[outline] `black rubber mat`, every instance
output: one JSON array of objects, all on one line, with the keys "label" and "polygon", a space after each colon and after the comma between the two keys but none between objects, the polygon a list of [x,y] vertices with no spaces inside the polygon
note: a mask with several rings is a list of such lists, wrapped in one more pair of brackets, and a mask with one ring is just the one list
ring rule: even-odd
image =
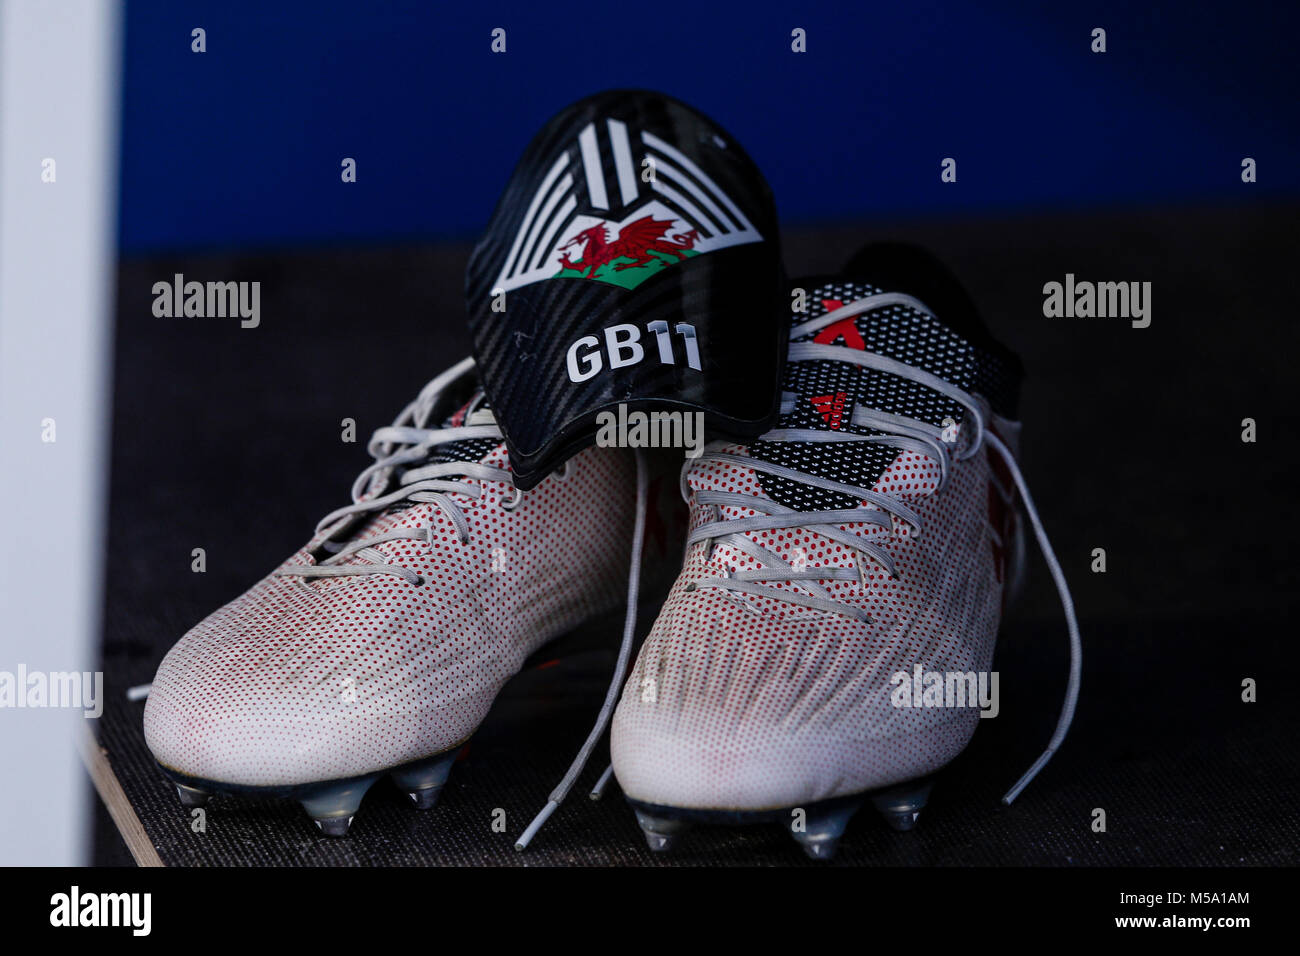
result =
[{"label": "black rubber mat", "polygon": [[[972,221],[790,233],[786,243],[791,274],[829,271],[869,237],[921,240],[949,260],[986,312],[990,326],[1026,359],[1024,471],[1073,587],[1086,645],[1081,707],[1065,748],[1011,809],[998,799],[1047,742],[1067,674],[1065,629],[1050,579],[1032,549],[1027,593],[998,644],[1003,709],[941,778],[917,831],[894,834],[867,808],[850,825],[836,864],[1294,865],[1300,840],[1300,774],[1289,676],[1295,665],[1293,613],[1299,580],[1293,552],[1296,323],[1292,316],[1295,209],[1269,211],[1146,212],[998,222]],[[580,786],[524,854],[512,849],[516,837],[563,773],[599,709],[621,624],[617,617],[594,623],[512,682],[456,767],[438,808],[418,813],[385,781],[371,790],[348,839],[321,837],[298,806],[287,801],[214,798],[199,833],[153,766],[141,734],[142,704],[125,700],[126,687],[148,682],[168,645],[213,608],[239,594],[309,536],[317,518],[340,504],[365,461],[365,435],[392,418],[428,378],[467,352],[460,288],[467,246],[284,254],[198,255],[125,262],[120,271],[103,664],[109,703],[98,728],[101,744],[163,861],[171,865],[813,865],[776,826],[692,831],[673,856],[652,856],[616,786],[598,803],[584,795],[606,762],[600,748]],[[1043,318],[1042,285],[1068,273],[1084,280],[1153,282],[1153,325],[1139,331],[1121,320]],[[155,318],[150,288],[177,273],[199,280],[261,280],[262,325],[242,330],[237,320]],[[103,864],[129,860],[107,817],[99,815],[96,859]],[[1258,420],[1259,442],[1239,441],[1244,417]],[[1259,703],[1240,701],[1245,678],[1259,682]],[[339,441],[344,418],[357,421],[358,443]],[[1107,573],[1089,571],[1096,547],[1107,549]],[[207,572],[191,572],[191,550],[206,550]],[[1105,810],[1106,832],[1093,831],[1095,810]]]}]

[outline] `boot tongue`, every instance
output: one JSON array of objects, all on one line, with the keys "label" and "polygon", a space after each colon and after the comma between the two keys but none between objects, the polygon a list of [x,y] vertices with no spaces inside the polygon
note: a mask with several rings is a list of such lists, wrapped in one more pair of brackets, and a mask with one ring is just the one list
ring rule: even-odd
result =
[{"label": "boot tongue", "polygon": [[[502,440],[495,438],[473,438],[442,444],[434,447],[427,459],[410,467],[418,467],[425,464],[444,463],[455,461],[480,461],[500,445]],[[484,393],[480,390],[473,397],[444,420],[441,424],[442,428],[461,427],[471,423],[474,412],[490,410]]]},{"label": "boot tongue", "polygon": [[[501,445],[501,439],[488,437],[464,439],[435,446],[426,457],[400,468],[376,494],[400,488],[400,475],[407,470],[434,464],[453,462],[480,462]],[[403,499],[378,512],[359,517],[334,543],[340,546],[368,537],[373,537],[392,530],[402,522],[404,514],[414,507],[429,507],[427,503]],[[478,389],[471,399],[443,418],[440,424],[442,428],[461,427],[471,423],[475,412],[489,410],[483,391]],[[354,555],[342,563],[343,566],[370,563],[364,555]],[[321,579],[312,583],[317,589],[332,586],[331,579]],[[322,551],[316,556],[321,560],[328,556],[328,552]],[[456,476],[446,476],[454,480]],[[426,424],[422,427],[434,427]]]},{"label": "boot tongue", "polygon": [[[499,438],[486,437],[464,439],[440,444],[433,447],[425,457],[398,468],[383,487],[376,490],[377,494],[390,492],[399,488],[402,473],[429,465],[456,462],[480,462],[501,445]],[[471,399],[443,418],[438,427],[445,428],[461,427],[472,423],[475,412],[489,410],[483,391],[477,390]],[[354,528],[351,534],[373,534],[376,527],[383,526],[390,516],[406,511],[421,502],[400,500]],[[456,475],[448,475],[448,479],[455,479]],[[431,423],[422,426],[432,429]]]},{"label": "boot tongue", "polygon": [[[792,283],[807,295],[807,311],[792,314],[792,331],[813,323],[817,318],[860,299],[886,292],[899,292],[914,297],[934,313],[907,303],[891,304],[798,334],[790,340],[874,353],[933,374],[965,391],[985,394],[997,410],[1010,416],[1014,402],[1015,359],[991,339],[955,278],[948,283],[934,271],[936,264],[894,250],[873,260],[855,256],[856,270],[843,278],[809,279]],[[881,434],[852,424],[853,412],[860,407],[922,421],[943,429],[961,425],[965,408],[926,386],[887,372],[829,359],[786,363],[784,389],[794,406],[785,408],[777,428]],[[871,489],[899,455],[897,449],[871,442],[759,442],[751,444],[752,456],[837,482]],[[857,499],[762,473],[760,483],[771,499],[799,511],[856,507]],[[955,317],[951,323],[934,302],[942,301]]]}]

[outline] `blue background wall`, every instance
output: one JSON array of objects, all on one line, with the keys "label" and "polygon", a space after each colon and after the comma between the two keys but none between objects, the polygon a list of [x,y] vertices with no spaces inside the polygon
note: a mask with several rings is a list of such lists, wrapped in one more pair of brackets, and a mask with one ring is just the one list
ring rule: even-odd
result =
[{"label": "blue background wall", "polygon": [[[120,244],[127,253],[169,249],[472,237],[482,227],[523,146],[546,118],[571,101],[602,88],[644,85],[676,95],[714,117],[748,148],[773,185],[784,221],[794,223],[902,215],[1173,202],[1256,202],[1296,194],[1297,133],[1296,4],[1096,3],[887,4],[598,2],[594,3],[375,3],[129,0],[127,13],[121,178]],[[958,183],[940,183],[938,162],[947,155],[958,158]],[[790,30],[798,25],[808,31],[808,53],[790,52]],[[1259,183],[1240,182],[1243,155],[1259,160]],[[1090,31],[1106,27],[1109,53],[1090,53]],[[358,183],[340,183],[340,160],[358,159]],[[490,30],[507,29],[508,53],[490,53]],[[192,28],[207,29],[207,53],[190,52]]]}]

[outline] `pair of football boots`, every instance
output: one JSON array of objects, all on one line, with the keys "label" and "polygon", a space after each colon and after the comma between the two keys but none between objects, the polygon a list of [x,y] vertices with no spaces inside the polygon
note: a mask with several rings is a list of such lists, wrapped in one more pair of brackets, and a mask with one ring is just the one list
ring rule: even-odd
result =
[{"label": "pair of football boots", "polygon": [[[1078,685],[1079,640],[1067,591],[1016,464],[1019,362],[993,339],[954,279],[924,254],[890,246],[864,248],[837,277],[796,281],[780,417],[775,427],[747,445],[714,441],[681,469],[680,488],[689,510],[681,568],[630,670],[632,615],[608,704],[578,762],[519,844],[522,848],[575,780],[610,716],[612,771],[653,849],[665,849],[691,824],[778,821],[816,858],[830,857],[853,811],[871,801],[896,829],[911,829],[927,797],[930,777],[964,749],[980,720],[978,701],[921,701],[920,674],[965,675],[972,683],[990,670],[1001,615],[1021,563],[1027,517],[1060,588],[1071,638],[1072,666],[1067,700],[1049,749],[1008,796],[1010,800],[1052,754],[1069,725]],[[350,504],[323,518],[312,540],[251,590],[202,621],[171,649],[158,670],[143,719],[148,746],[189,807],[217,792],[261,792],[295,797],[327,835],[345,835],[369,786],[389,774],[418,809],[433,807],[461,747],[475,733],[502,687],[537,650],[584,622],[635,600],[646,513],[646,461],[625,448],[589,447],[526,494],[516,490],[503,437],[467,359],[432,380],[391,426],[376,431]]]}]

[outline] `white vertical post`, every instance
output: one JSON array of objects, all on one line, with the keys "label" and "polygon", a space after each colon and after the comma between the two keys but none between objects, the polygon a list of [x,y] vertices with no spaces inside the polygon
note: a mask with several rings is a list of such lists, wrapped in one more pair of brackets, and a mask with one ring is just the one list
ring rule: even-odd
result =
[{"label": "white vertical post", "polygon": [[0,682],[7,673],[18,698],[0,708],[0,864],[74,865],[88,862],[89,785],[76,753],[82,708],[36,706],[31,675],[90,671],[97,667],[105,533],[106,465],[116,217],[120,9],[117,0],[0,0],[0,512]]}]

